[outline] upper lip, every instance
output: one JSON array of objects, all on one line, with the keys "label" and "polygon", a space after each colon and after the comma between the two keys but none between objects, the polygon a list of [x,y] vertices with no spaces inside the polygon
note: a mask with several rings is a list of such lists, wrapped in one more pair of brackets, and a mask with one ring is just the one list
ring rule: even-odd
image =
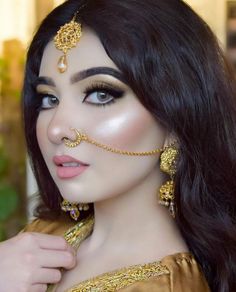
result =
[{"label": "upper lip", "polygon": [[53,157],[53,161],[57,166],[61,166],[63,163],[76,162],[83,165],[88,166],[88,164],[84,163],[85,162],[79,160],[67,155],[64,155],[58,156],[57,155]]}]

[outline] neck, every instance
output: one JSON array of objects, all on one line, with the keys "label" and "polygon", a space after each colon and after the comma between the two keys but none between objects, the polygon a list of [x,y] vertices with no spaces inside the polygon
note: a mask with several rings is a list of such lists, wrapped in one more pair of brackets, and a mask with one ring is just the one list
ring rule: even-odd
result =
[{"label": "neck", "polygon": [[163,250],[159,249],[161,258],[162,255],[173,253],[176,251],[186,251],[187,248],[183,240],[173,219],[166,208],[158,204],[158,190],[162,183],[163,179],[158,172],[158,170],[154,170],[151,174],[134,188],[122,194],[106,200],[94,203],[95,221],[94,230],[88,241],[89,251],[104,249],[108,250],[112,246],[114,249],[114,243],[122,249],[127,250],[128,245],[132,247],[146,245],[152,242],[156,247],[161,246]]}]

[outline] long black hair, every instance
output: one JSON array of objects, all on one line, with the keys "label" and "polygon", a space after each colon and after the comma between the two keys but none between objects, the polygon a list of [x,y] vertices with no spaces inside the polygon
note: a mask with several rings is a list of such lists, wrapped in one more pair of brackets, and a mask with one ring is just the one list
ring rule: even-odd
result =
[{"label": "long black hair", "polygon": [[36,139],[37,103],[35,96],[34,80],[38,76],[41,59],[45,47],[56,33],[60,26],[71,20],[76,11],[83,6],[78,16],[78,21],[95,31],[109,56],[121,71],[140,101],[160,123],[176,136],[179,142],[180,154],[175,181],[176,211],[176,221],[183,236],[191,251],[201,266],[212,290],[218,292],[236,291],[236,230],[235,226],[236,210],[236,146],[236,92],[234,76],[224,57],[215,37],[205,22],[198,16],[183,1],[177,0],[82,0],[68,0],[49,14],[39,28],[28,51],[24,89],[24,110],[25,128],[27,143],[44,208],[38,208],[38,217],[55,217],[60,213],[60,194],[50,175],[42,156]]}]

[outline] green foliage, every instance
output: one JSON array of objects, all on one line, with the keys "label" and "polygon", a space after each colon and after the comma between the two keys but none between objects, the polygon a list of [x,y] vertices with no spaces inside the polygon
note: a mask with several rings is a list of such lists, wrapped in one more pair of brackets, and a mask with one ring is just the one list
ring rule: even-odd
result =
[{"label": "green foliage", "polygon": [[[10,52],[8,50],[5,57],[0,59],[0,72],[1,90],[0,95],[2,109],[1,110],[4,114],[5,119],[0,126],[0,241],[2,241],[15,232],[21,227],[21,219],[23,222],[23,216],[21,208],[17,207],[21,204],[21,191],[23,183],[18,175],[23,177],[24,173],[24,154],[20,153],[20,157],[22,157],[22,162],[14,153],[10,155],[7,150],[7,144],[4,143],[4,139],[7,139],[7,133],[4,129],[15,132],[19,130],[18,119],[18,110],[20,103],[21,92],[18,88],[18,82],[11,82],[17,80],[15,74],[19,75],[19,80],[21,80],[21,68],[23,70],[25,62],[24,56],[20,57],[21,47],[20,43],[12,41],[14,42],[8,48],[15,50],[20,50],[12,60]],[[11,109],[17,109],[16,116],[12,114]],[[2,128],[4,132],[1,132]],[[10,182],[14,180],[14,183]],[[10,143],[9,140],[6,142]]]},{"label": "green foliage", "polygon": [[14,212],[16,209],[19,202],[19,197],[17,193],[13,187],[8,184],[4,183],[1,183],[0,188],[0,221],[4,221],[8,219]]},{"label": "green foliage", "polygon": [[0,225],[0,242],[6,239],[6,234],[4,226],[1,224]]},{"label": "green foliage", "polygon": [[7,181],[6,176],[7,178],[7,168],[8,160],[4,152],[2,147],[0,147],[0,241],[6,239],[6,232],[4,224],[12,215],[16,211],[19,201],[19,195],[16,191],[15,188],[8,183],[5,181]]}]

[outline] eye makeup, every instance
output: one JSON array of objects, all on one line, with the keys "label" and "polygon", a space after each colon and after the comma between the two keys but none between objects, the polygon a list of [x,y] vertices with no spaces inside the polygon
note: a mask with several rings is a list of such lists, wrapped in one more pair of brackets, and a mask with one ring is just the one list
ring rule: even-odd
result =
[{"label": "eye makeup", "polygon": [[43,110],[52,108],[56,107],[59,103],[59,101],[57,97],[51,94],[43,93],[39,93],[37,99],[38,97],[39,101],[41,101],[39,108],[39,110]]},{"label": "eye makeup", "polygon": [[[82,103],[85,103],[89,105],[101,106],[110,105],[114,103],[125,95],[125,89],[121,88],[122,87],[111,82],[93,80],[86,84],[78,91],[81,92],[82,99]],[[36,88],[36,99],[38,106],[38,110],[48,109],[56,106],[59,101],[55,94],[51,92],[51,89],[47,90],[44,85],[38,85]],[[43,102],[47,97],[48,103],[50,100],[50,105],[44,106]],[[55,101],[53,100],[57,100],[57,104]]]},{"label": "eye makeup", "polygon": [[[85,96],[82,102],[86,102],[93,105],[99,106],[103,106],[108,105],[115,102],[118,99],[123,97],[125,93],[125,91],[117,86],[106,82],[95,82],[90,84],[86,87],[85,88],[84,92]],[[91,97],[96,98],[98,102],[92,101],[91,101]],[[93,95],[96,93],[96,96]]]}]

